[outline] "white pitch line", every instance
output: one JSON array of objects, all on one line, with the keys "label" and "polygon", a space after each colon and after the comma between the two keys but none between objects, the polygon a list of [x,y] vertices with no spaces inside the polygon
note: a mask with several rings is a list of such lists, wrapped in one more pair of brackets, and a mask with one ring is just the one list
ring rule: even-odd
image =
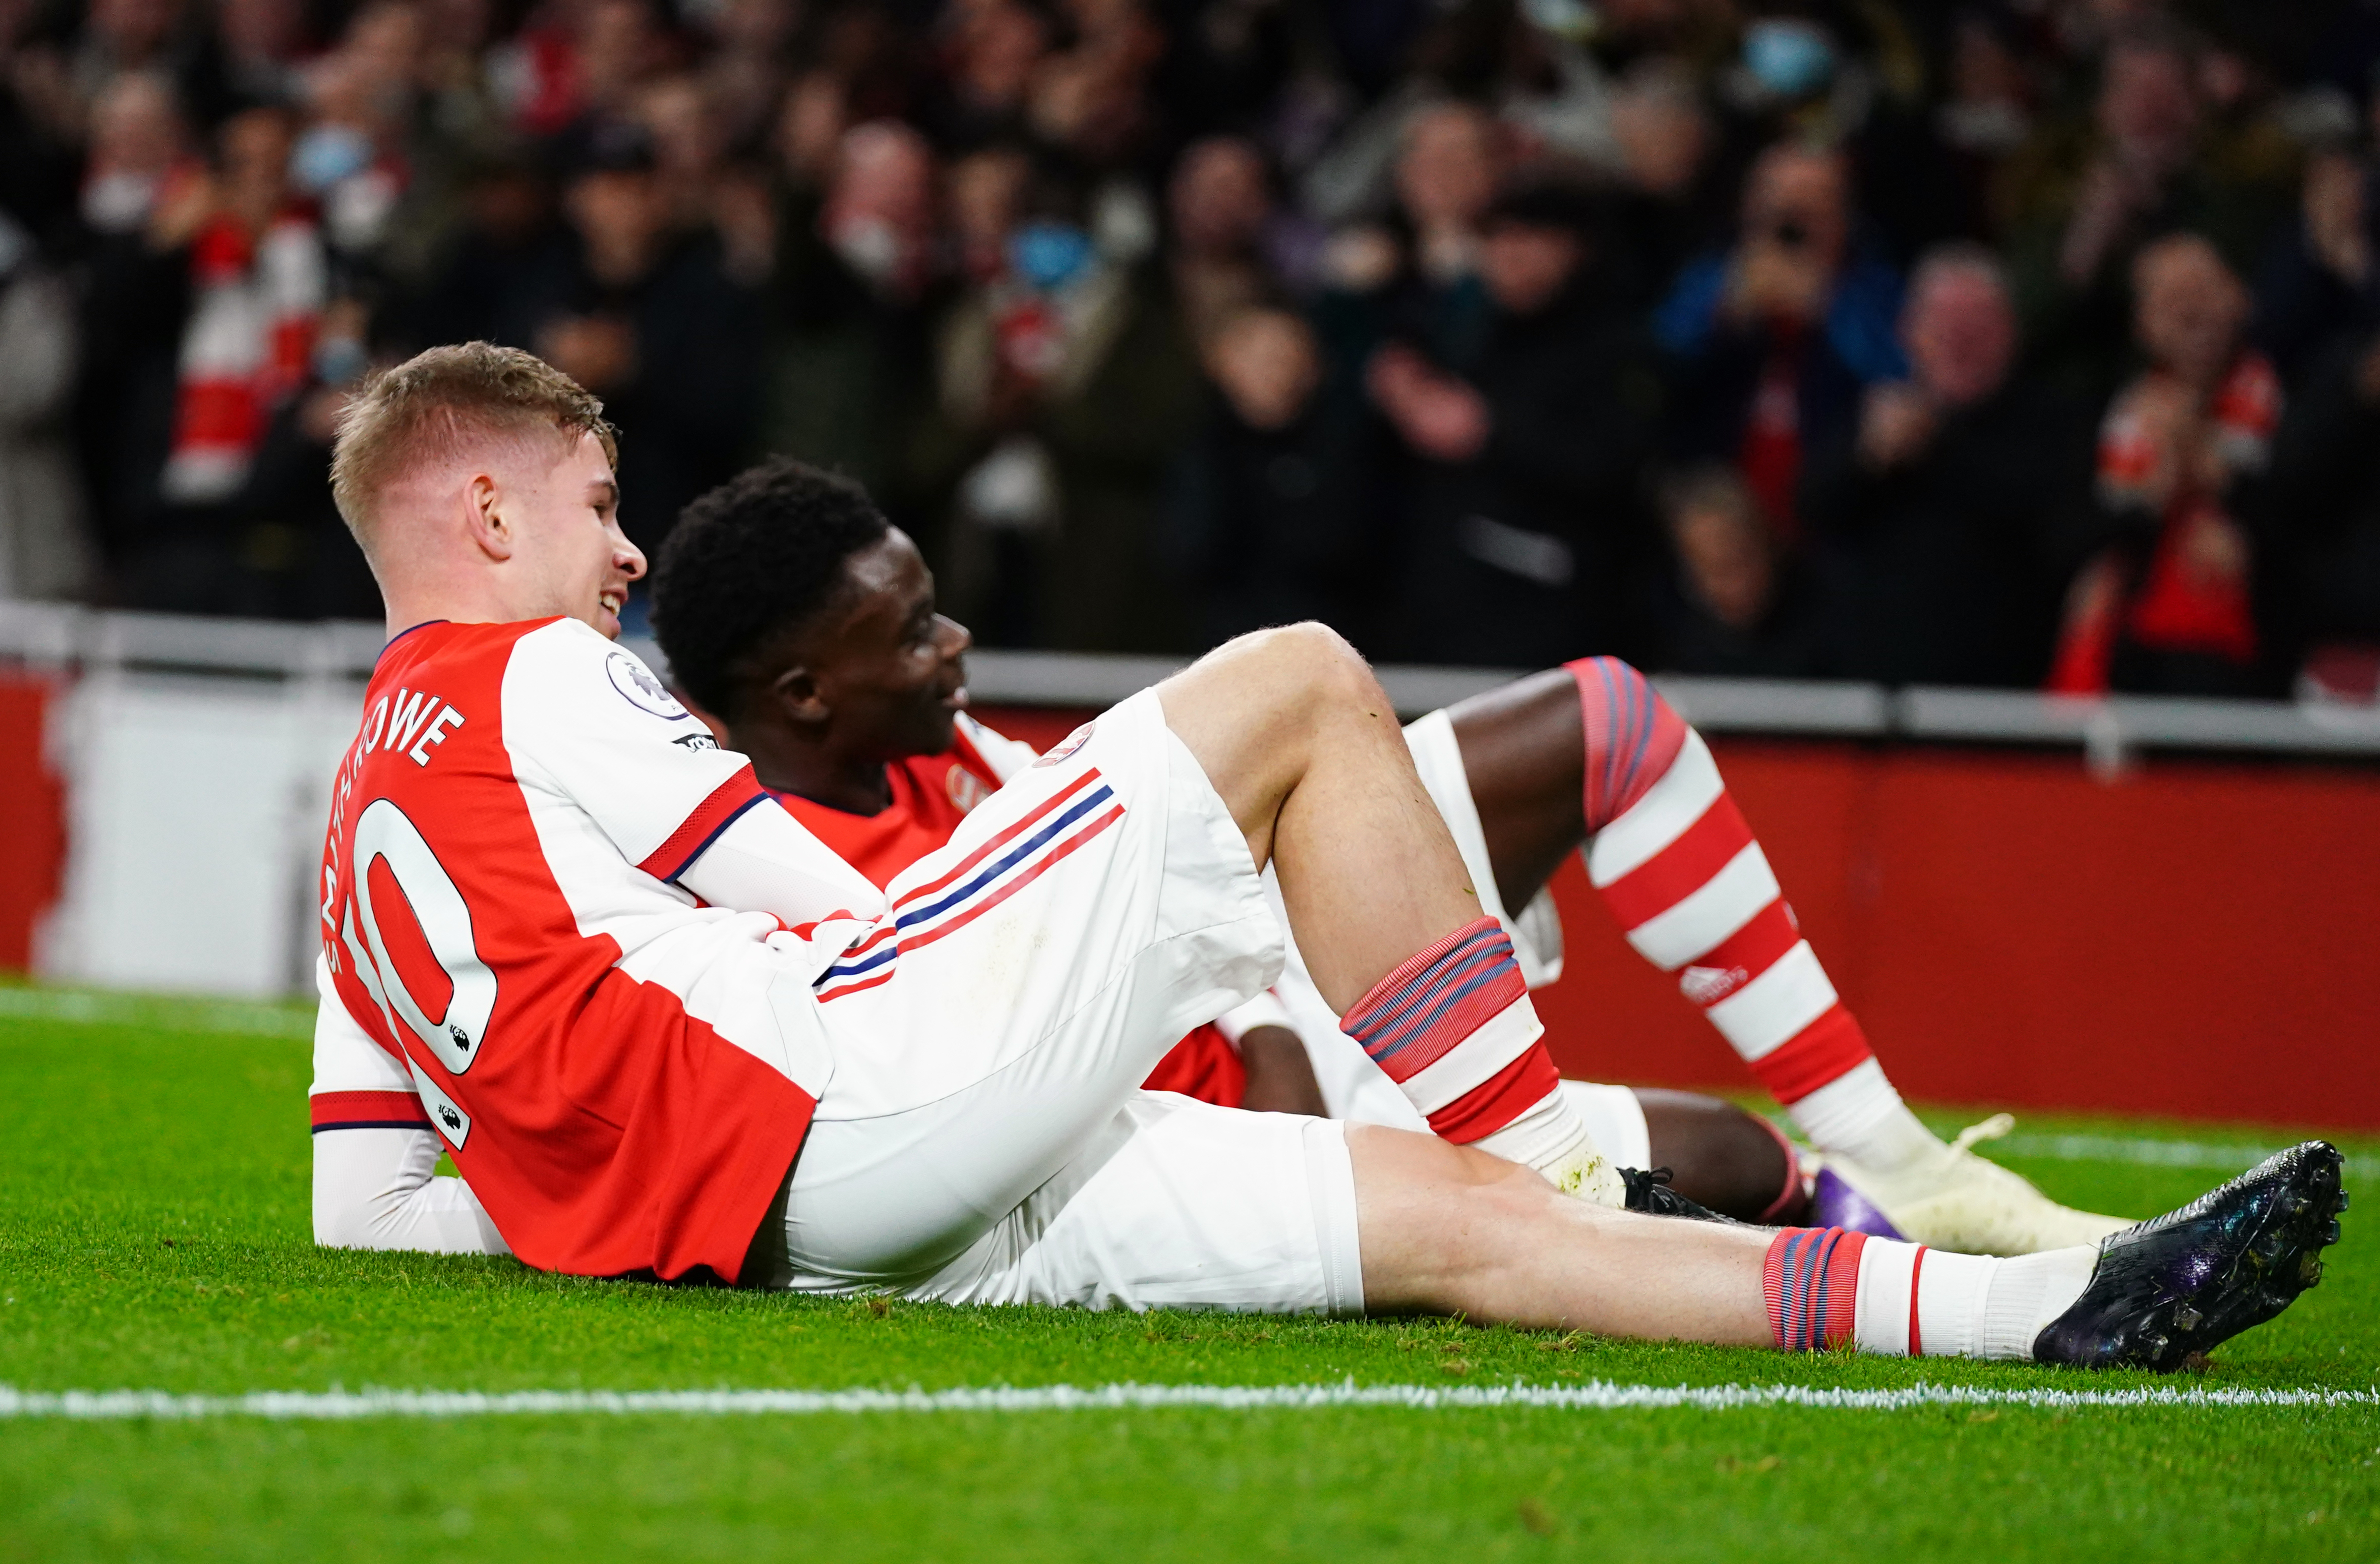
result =
[{"label": "white pitch line", "polygon": [[[2287,1147],[2273,1146],[2171,1141],[2079,1134],[2017,1134],[1984,1145],[2010,1157],[2059,1160],[2120,1163],[2237,1172],[2251,1168]],[[2350,1170],[2368,1172],[2380,1166],[2380,1158],[2350,1157]]]},{"label": "white pitch line", "polygon": [[35,1392],[0,1386],[0,1421],[47,1419],[79,1421],[259,1419],[284,1421],[338,1421],[383,1417],[450,1418],[512,1415],[793,1415],[887,1412],[1015,1412],[1197,1408],[1239,1411],[1390,1407],[1438,1411],[1522,1407],[1580,1411],[1796,1409],[1889,1412],[1926,1408],[2123,1409],[2380,1407],[2380,1390],[2148,1388],[2097,1390],[2011,1389],[1922,1384],[1889,1389],[1846,1389],[1791,1385],[1650,1386],[1594,1381],[1576,1386],[1359,1386],[1351,1380],[1333,1385],[1140,1385],[961,1388],[933,1391],[753,1389],[627,1391],[528,1390],[500,1393],[372,1388],[320,1392],[259,1391],[235,1396],[182,1395],[141,1390]]}]

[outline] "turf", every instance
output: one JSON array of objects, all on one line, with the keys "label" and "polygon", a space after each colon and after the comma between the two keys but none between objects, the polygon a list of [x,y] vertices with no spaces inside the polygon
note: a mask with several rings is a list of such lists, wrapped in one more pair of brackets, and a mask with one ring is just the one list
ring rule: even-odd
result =
[{"label": "turf", "polygon": [[[2380,1556],[2380,1409],[2317,1407],[1546,1410],[1542,1408],[980,1412],[735,1416],[572,1414],[325,1422],[0,1419],[0,1559],[499,1558],[566,1548],[569,1558],[1098,1558],[1283,1557],[1706,1558]],[[308,1241],[307,1050],[294,1016],[263,1009],[94,1000],[62,1019],[58,1000],[0,988],[0,1096],[14,1136],[0,1190],[0,1387],[232,1394],[254,1390],[965,1387],[1111,1384],[1775,1384],[2103,1388],[2151,1381],[1934,1360],[1923,1364],[1610,1342],[1432,1322],[1352,1322],[949,1309],[556,1279],[500,1261],[317,1252]],[[2356,1242],[2356,1211],[2325,1284],[2279,1322],[2229,1344],[2192,1385],[2365,1389],[2380,1382],[2380,1248]],[[2221,1170],[2068,1158],[2007,1158],[2062,1199],[2145,1216],[2216,1182]],[[2055,1133],[2246,1146],[2276,1132],[2028,1120],[2020,1149]],[[2344,1137],[2358,1184],[2378,1147]]]}]

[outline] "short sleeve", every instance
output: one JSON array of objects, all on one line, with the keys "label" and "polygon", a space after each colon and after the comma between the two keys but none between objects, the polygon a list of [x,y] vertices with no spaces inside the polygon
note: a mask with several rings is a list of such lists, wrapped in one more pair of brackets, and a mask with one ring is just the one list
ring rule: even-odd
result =
[{"label": "short sleeve", "polygon": [[562,620],[524,636],[515,647],[504,673],[502,700],[504,741],[522,783],[546,786],[581,808],[630,863],[663,880],[675,879],[737,817],[767,799],[744,756],[722,749],[705,724],[681,704],[638,658],[576,620]]},{"label": "short sleeve", "polygon": [[332,978],[326,958],[316,957],[319,1000],[314,1035],[313,1081],[310,1093],[310,1115],[313,1131],[367,1128],[431,1128],[407,1068],[373,1040],[346,1008]]}]

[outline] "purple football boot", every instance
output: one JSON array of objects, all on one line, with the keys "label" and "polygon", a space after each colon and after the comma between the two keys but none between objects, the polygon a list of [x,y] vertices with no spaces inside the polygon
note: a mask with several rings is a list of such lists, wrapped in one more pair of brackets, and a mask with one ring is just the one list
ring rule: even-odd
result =
[{"label": "purple football boot", "polygon": [[1819,1228],[1838,1227],[1880,1238],[1903,1241],[1904,1236],[1879,1210],[1847,1182],[1822,1164],[1813,1184],[1806,1223]]},{"label": "purple football boot", "polygon": [[2341,1153],[2326,1143],[2312,1140],[2287,1150],[2183,1207],[2104,1238],[2090,1282],[2075,1303],[2041,1331],[2033,1347],[2035,1362],[2092,1368],[2141,1367],[2167,1373],[2191,1364],[2230,1337],[2277,1315],[2322,1276],[2321,1250],[2338,1240],[2338,1214],[2347,1206]]}]

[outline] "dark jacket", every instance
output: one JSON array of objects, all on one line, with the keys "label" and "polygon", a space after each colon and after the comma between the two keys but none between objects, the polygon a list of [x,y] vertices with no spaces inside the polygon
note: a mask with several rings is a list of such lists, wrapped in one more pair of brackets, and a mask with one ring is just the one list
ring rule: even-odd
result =
[{"label": "dark jacket", "polygon": [[1492,313],[1472,353],[1439,358],[1439,367],[1469,382],[1489,404],[1492,433],[1473,460],[1449,464],[1407,452],[1400,476],[1404,530],[1394,654],[1419,661],[1531,668],[1628,647],[1627,586],[1647,532],[1642,482],[1659,412],[1659,382],[1648,347],[1627,316],[1603,307],[1591,285],[1577,285],[1533,317]]},{"label": "dark jacket", "polygon": [[2060,590],[2084,543],[2089,523],[2092,430],[2081,411],[2045,390],[2018,381],[1979,404],[1948,415],[1923,454],[1898,467],[1879,472],[1862,463],[1847,438],[1812,457],[1801,496],[1826,609],[1830,673],[1887,683],[2022,686],[2037,685],[2046,671],[2056,637]]}]

